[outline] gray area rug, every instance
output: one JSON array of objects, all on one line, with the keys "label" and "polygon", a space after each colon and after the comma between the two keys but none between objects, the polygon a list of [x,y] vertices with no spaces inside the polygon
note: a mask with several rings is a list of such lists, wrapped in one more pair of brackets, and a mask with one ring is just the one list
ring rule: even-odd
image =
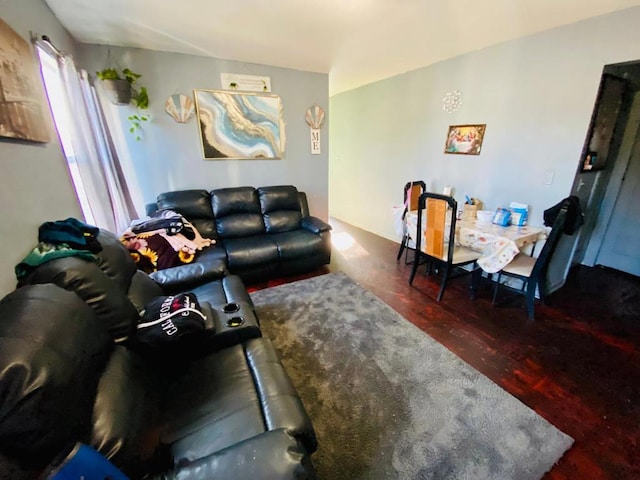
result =
[{"label": "gray area rug", "polygon": [[387,304],[340,272],[254,292],[253,296],[263,331],[273,342],[314,423],[320,447],[312,458],[320,479],[490,479],[539,480],[573,443],[573,439],[563,433],[394,311]]}]

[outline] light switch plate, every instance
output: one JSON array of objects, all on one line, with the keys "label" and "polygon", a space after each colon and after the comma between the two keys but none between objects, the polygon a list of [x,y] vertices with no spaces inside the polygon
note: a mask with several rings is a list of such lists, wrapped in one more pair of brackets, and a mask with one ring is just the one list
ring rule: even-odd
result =
[{"label": "light switch plate", "polygon": [[553,182],[555,173],[554,172],[554,171],[549,169],[544,172],[544,184],[547,185],[551,185]]}]

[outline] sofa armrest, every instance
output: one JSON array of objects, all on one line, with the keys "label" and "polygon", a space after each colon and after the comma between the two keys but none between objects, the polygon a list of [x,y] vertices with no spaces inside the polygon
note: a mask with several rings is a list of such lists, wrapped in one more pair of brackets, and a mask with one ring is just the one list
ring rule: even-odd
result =
[{"label": "sofa armrest", "polygon": [[318,218],[313,216],[310,216],[302,218],[301,223],[301,227],[313,233],[319,234],[319,233],[332,230],[332,228],[329,224]]},{"label": "sofa armrest", "polygon": [[266,432],[238,443],[206,457],[197,460],[173,471],[157,476],[152,480],[195,480],[227,478],[237,479],[270,480],[282,479],[309,480],[316,479],[316,475],[310,460],[309,455],[297,441],[283,429],[279,429]]},{"label": "sofa armrest", "polygon": [[163,288],[164,292],[168,294],[185,291],[206,283],[224,278],[228,273],[225,262],[221,260],[212,260],[205,262],[196,262],[156,271],[151,273],[150,277]]},{"label": "sofa armrest", "polygon": [[[199,305],[206,317],[205,330],[195,336],[187,354],[194,355],[207,354],[217,350],[238,344],[250,339],[262,337],[257,318],[250,304],[243,302],[234,302],[224,305],[212,305],[207,302],[203,302]],[[223,308],[235,306],[239,309],[226,314]],[[240,323],[232,323],[238,319]]]}]

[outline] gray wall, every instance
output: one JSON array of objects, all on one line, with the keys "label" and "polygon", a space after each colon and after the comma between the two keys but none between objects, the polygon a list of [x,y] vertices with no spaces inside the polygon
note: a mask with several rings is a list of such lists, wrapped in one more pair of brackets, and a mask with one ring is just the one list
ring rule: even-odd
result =
[{"label": "gray wall", "polygon": [[[402,186],[409,180],[425,179],[430,190],[441,192],[445,185],[451,185],[459,202],[467,194],[478,198],[491,210],[514,201],[529,204],[531,224],[542,224],[542,211],[568,195],[578,166],[604,64],[640,59],[640,8],[633,8],[491,47],[331,97],[331,149],[329,174],[331,215],[386,237],[396,239],[390,207],[402,202]],[[486,123],[487,127],[481,156],[443,154],[448,125]],[[442,110],[442,96],[455,89],[463,93],[462,108],[450,115]],[[545,185],[545,175],[553,175],[552,185]]]},{"label": "gray wall", "polygon": [[[170,190],[194,188],[208,189],[246,185],[259,186],[290,184],[307,193],[312,214],[324,219],[328,218],[328,128],[323,126],[321,137],[322,155],[310,155],[309,128],[305,121],[305,110],[316,103],[328,111],[328,75],[288,69],[173,53],[111,47],[111,56],[120,67],[128,67],[142,75],[139,83],[149,89],[152,122],[144,127],[143,140],[138,142],[128,132],[127,116],[134,111],[133,107],[106,106],[112,115],[111,127],[115,137],[127,148],[119,150],[121,158],[130,164],[129,177],[133,183],[139,185],[138,205],[154,201],[159,193]],[[186,124],[176,123],[164,110],[165,99],[176,92],[191,96],[194,89],[220,89],[220,73],[235,73],[271,76],[272,93],[280,96],[283,105],[286,135],[285,156],[280,160],[203,160],[198,128],[195,118]],[[82,65],[92,74],[105,67],[107,59],[107,46],[81,45]]]},{"label": "gray wall", "polygon": [[[82,218],[54,127],[51,122],[51,142],[45,144],[23,143],[0,139],[1,180],[0,201],[2,208],[0,215],[0,237],[2,241],[2,253],[0,257],[0,297],[15,287],[14,267],[37,243],[37,227],[45,221],[66,218],[72,216]],[[74,51],[74,41],[41,0],[5,0],[0,11],[1,18],[28,42],[30,42],[30,32],[49,35],[58,47],[67,51]]]},{"label": "gray wall", "polygon": [[[230,186],[292,184],[307,193],[312,214],[327,220],[328,214],[328,130],[326,126],[322,130],[322,155],[310,155],[309,130],[304,119],[305,110],[315,103],[328,110],[328,75],[193,56],[134,49],[112,48],[115,60],[144,75],[141,84],[148,87],[151,100],[150,111],[153,117],[151,124],[145,127],[143,140],[137,143],[128,132],[126,117],[133,112],[130,107],[109,106],[107,111],[127,176],[134,188],[134,199],[140,214],[144,213],[144,203],[153,201],[158,193],[172,189],[201,188],[211,189]],[[283,103],[287,140],[285,155],[282,160],[262,161],[247,160],[211,161],[202,159],[199,136],[195,120],[187,124],[178,124],[164,112],[164,102],[169,95],[176,93],[191,95],[194,88],[216,89],[220,87],[220,72],[238,73],[271,76],[273,93],[280,95]],[[7,293],[15,287],[14,267],[37,243],[37,227],[44,221],[74,217],[82,218],[58,140],[52,123],[52,141],[46,145],[30,144],[0,140],[0,157],[3,163],[0,196],[3,206],[0,225],[1,238],[4,242],[0,265],[0,295]],[[93,45],[76,45],[42,0],[3,0],[1,18],[28,41],[30,32],[48,35],[60,49],[75,53],[77,64],[92,73],[105,67],[107,55],[106,47]]]}]

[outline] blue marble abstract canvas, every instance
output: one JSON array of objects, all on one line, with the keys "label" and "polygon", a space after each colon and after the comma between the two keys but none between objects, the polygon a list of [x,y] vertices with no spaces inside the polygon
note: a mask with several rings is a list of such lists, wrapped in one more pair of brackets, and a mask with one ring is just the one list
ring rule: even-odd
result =
[{"label": "blue marble abstract canvas", "polygon": [[195,90],[194,94],[203,150],[203,158],[208,159],[278,159],[282,157],[284,146],[284,125],[282,119],[282,108],[279,96],[269,94],[208,90]]}]

